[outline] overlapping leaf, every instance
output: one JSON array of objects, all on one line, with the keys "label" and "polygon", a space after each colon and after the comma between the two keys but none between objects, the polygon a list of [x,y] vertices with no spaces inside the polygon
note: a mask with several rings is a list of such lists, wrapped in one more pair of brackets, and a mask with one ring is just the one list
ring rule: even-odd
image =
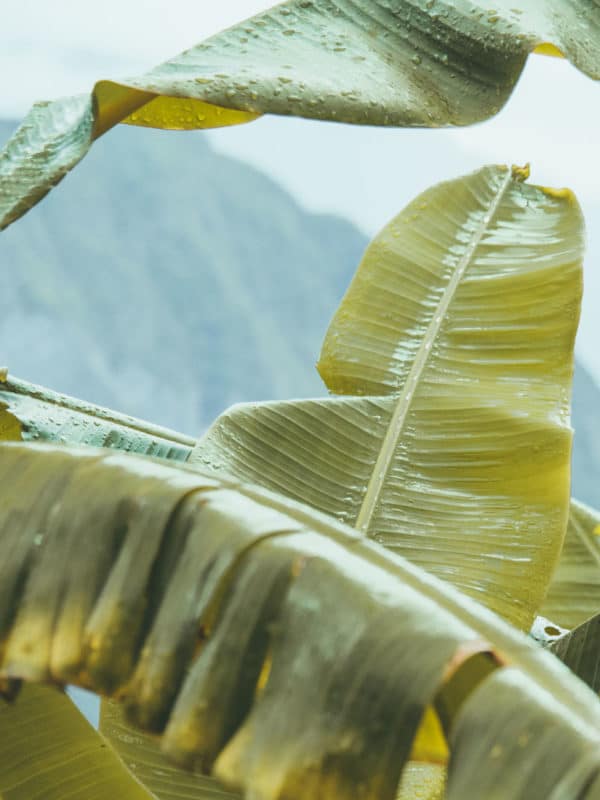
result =
[{"label": "overlapping leaf", "polygon": [[371,244],[325,338],[319,369],[329,389],[355,397],[235,406],[218,420],[193,452],[189,460],[263,485],[333,515],[465,591],[524,628],[528,628],[542,600],[560,549],[568,516],[570,445],[569,408],[574,342],[581,290],[582,220],[573,195],[527,185],[518,170],[490,166],[470,176],[432,188],[412,202]]},{"label": "overlapping leaf", "polygon": [[102,736],[85,720],[69,698],[55,689],[31,685],[22,690],[17,703],[7,705],[0,700],[0,795],[3,800],[31,800],[35,798],[47,800],[108,800],[157,800],[154,796],[148,793],[130,773]]},{"label": "overlapping leaf", "polygon": [[[157,440],[157,430],[148,424],[50,391],[7,376],[0,396],[7,409],[0,418],[0,439],[5,440],[59,442],[73,444],[100,444],[125,451],[160,456],[180,461],[185,454],[181,447],[186,438],[173,432],[161,430]],[[139,781],[160,800],[182,800],[187,797],[211,800],[216,797],[225,799],[226,793],[221,785],[213,779],[190,773],[167,760],[153,738],[133,729],[116,702],[104,699],[101,703],[100,728],[107,743],[113,747]],[[436,734],[437,723],[434,710],[429,709],[415,745],[420,753],[435,760],[432,764],[410,762],[405,771],[397,800],[413,800],[415,791],[425,800],[437,800],[443,790],[445,771],[439,760],[447,758],[447,745]],[[52,757],[39,739],[23,738],[14,743],[13,752],[25,774],[36,773],[46,795],[50,796],[66,782],[76,781],[81,776],[78,762],[66,758],[58,772]],[[27,702],[13,708],[7,723],[26,729],[40,717]],[[70,713],[54,716],[53,731],[60,734],[61,725],[70,726],[70,721],[77,712],[67,701],[62,701],[61,709]],[[126,798],[126,786],[121,786],[118,796]],[[48,702],[55,708],[57,699],[49,697]],[[12,773],[9,769],[6,780],[13,781]],[[152,431],[155,437],[149,440],[148,431]],[[0,784],[5,773],[0,770]],[[108,435],[103,426],[108,423]]]},{"label": "overlapping leaf", "polygon": [[159,742],[155,736],[146,735],[132,727],[125,718],[122,706],[113,700],[103,700],[101,706],[100,729],[134,776],[160,800],[239,800],[239,794],[227,792],[222,785],[211,778],[200,775],[178,767],[161,752]]},{"label": "overlapping leaf", "polygon": [[0,230],[26,212],[86,154],[94,139],[119,122],[174,129],[204,128],[246,122],[265,112],[372,125],[419,126],[466,125],[495,114],[511,93],[528,54],[535,49],[562,53],[591,78],[600,79],[600,23],[595,0],[449,0],[289,0],[200,44],[143,75],[118,82],[98,81],[91,94],[35,106],[14,138],[0,154]]},{"label": "overlapping leaf", "polygon": [[52,391],[6,375],[0,382],[0,441],[45,441],[106,447],[179,461],[186,461],[195,442],[191,437]]},{"label": "overlapping leaf", "polygon": [[[78,717],[79,713],[68,699],[33,690],[28,693],[28,700],[0,713],[0,722],[7,730],[6,740],[11,749],[1,760],[0,789],[11,785],[7,800],[31,797],[31,774],[46,799],[64,791],[65,786],[81,784],[82,798],[90,797],[89,776],[82,769],[79,757],[73,758],[73,748],[90,762],[90,748],[101,748],[104,760],[102,765],[103,779],[97,782],[98,797],[127,799],[145,795],[136,781],[127,775],[116,755],[110,755],[110,744],[146,789],[158,800],[183,800],[187,797],[225,800],[226,792],[212,779],[192,775],[167,762],[152,740],[131,729],[110,701],[102,701],[100,726],[103,736],[94,735]],[[5,375],[0,387],[0,441],[38,441],[99,446],[178,461],[186,461],[194,442],[189,437],[49,390]],[[114,770],[122,783],[114,784]],[[15,771],[24,777],[17,781]],[[29,735],[32,728],[36,730],[36,736]],[[49,750],[48,740],[56,746]]]},{"label": "overlapping leaf", "polygon": [[[474,691],[461,710],[451,737],[452,757],[446,800],[502,800],[569,800],[573,798],[597,798],[600,778],[594,764],[596,760],[595,748],[575,729],[570,739],[558,742],[564,721],[563,709],[554,705],[552,695],[537,687],[530,687],[515,670],[501,670]],[[524,751],[533,755],[516,770],[515,764],[520,761]],[[552,751],[552,765],[543,759]],[[536,697],[537,703],[531,703],[532,694]]]},{"label": "overlapping leaf", "polygon": [[571,505],[570,518],[564,545],[558,566],[540,612],[549,619],[565,628],[575,628],[600,612],[600,513],[574,500]]},{"label": "overlapping leaf", "polygon": [[[5,376],[0,398],[6,407],[0,418],[0,439],[100,445],[135,453],[154,455],[181,461],[186,454],[183,444],[186,437],[84,402]],[[221,784],[210,778],[191,773],[168,761],[153,738],[133,729],[116,702],[104,699],[101,703],[100,728],[104,738],[99,741],[113,747],[139,781],[160,800],[182,800],[187,797],[208,800],[239,796],[226,793]],[[75,782],[82,777],[79,762],[66,758],[56,770],[55,754],[49,753],[44,739],[25,736],[13,741],[12,753],[17,760],[24,775],[35,774],[46,796],[51,796],[66,783]],[[413,800],[415,791],[428,800],[437,800],[443,788],[445,770],[436,760],[446,757],[447,747],[435,735],[435,713],[430,709],[419,737],[427,756],[435,759],[435,764],[411,763],[405,770],[398,800]],[[78,742],[80,724],[70,725],[77,712],[67,700],[61,700],[60,712],[52,720],[52,729],[56,740],[74,733]],[[10,716],[5,717],[6,724],[27,730],[39,720],[39,711],[26,702],[12,708]],[[0,769],[0,782],[14,782],[13,771]],[[56,711],[59,700],[48,695],[46,702]],[[118,790],[119,797],[127,798],[128,784]],[[21,783],[15,788],[21,792]],[[61,731],[63,725],[70,730]]]},{"label": "overlapping leaf", "polygon": [[[508,710],[554,724],[552,738],[543,749],[534,737],[512,754],[512,770],[503,779],[510,786],[516,771],[544,769],[550,786],[562,780],[565,747],[583,786],[600,768],[600,702],[554,659],[475,602],[324,515],[263,490],[221,482],[187,469],[128,455],[4,443],[0,462],[3,502],[0,512],[0,672],[3,677],[55,682],[73,681],[122,698],[131,718],[162,733],[163,746],[179,760],[214,770],[227,782],[260,798],[354,798],[359,786],[363,797],[392,798],[424,707],[433,701],[447,729],[464,731],[481,722],[468,699],[487,685],[486,675],[496,667],[484,653],[494,648],[497,662],[512,662],[518,672],[519,693],[497,697],[490,691],[483,706],[487,720]],[[487,739],[488,756],[508,745],[507,731],[494,725]],[[475,797],[485,776],[476,773],[464,797]],[[521,780],[519,797],[526,797],[527,781]]]}]

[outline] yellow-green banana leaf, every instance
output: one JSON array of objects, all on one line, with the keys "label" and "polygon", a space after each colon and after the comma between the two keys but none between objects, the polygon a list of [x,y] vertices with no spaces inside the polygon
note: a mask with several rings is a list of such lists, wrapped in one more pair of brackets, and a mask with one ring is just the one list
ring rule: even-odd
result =
[{"label": "yellow-green banana leaf", "polygon": [[102,736],[84,719],[68,696],[54,688],[26,685],[19,694],[18,701],[7,704],[0,699],[0,797],[4,800],[98,800],[157,800],[130,773]]},{"label": "yellow-green banana leaf", "polygon": [[[0,387],[0,439],[16,441],[45,441],[65,444],[98,446],[185,462],[195,441],[181,434],[58,393],[4,374]],[[100,729],[103,735],[101,747],[112,746],[125,762],[129,770],[159,800],[184,800],[189,797],[198,800],[226,799],[224,789],[212,779],[193,775],[168,762],[153,739],[131,729],[120,712],[120,707],[104,699],[101,704]],[[60,770],[39,768],[46,756],[44,739],[23,737],[14,740],[11,753],[26,773],[34,772],[46,798],[66,783],[75,783],[81,778],[80,763],[65,757]],[[24,730],[29,723],[30,704],[23,703],[11,710],[10,725],[19,724]],[[0,782],[13,782],[13,770],[8,759],[0,759]],[[116,795],[126,800],[125,786],[117,790],[112,788],[105,798],[112,800]],[[69,719],[77,714],[66,699],[61,708],[69,711]],[[58,727],[63,721],[58,716],[53,724]],[[74,731],[79,731],[78,723],[74,723]],[[58,702],[56,698],[51,698],[54,705]]]},{"label": "yellow-green banana leaf", "polygon": [[569,419],[574,340],[579,314],[584,226],[573,194],[527,185],[520,170],[488,166],[472,175],[435,186],[417,198],[374,238],[332,322],[324,342],[319,369],[329,389],[346,397],[235,406],[220,417],[194,450],[189,461],[268,487],[326,512],[450,582],[526,630],[541,604],[561,548],[569,510],[571,432]]},{"label": "yellow-green banana leaf", "polygon": [[569,525],[558,565],[540,612],[549,619],[565,628],[574,628],[600,612],[600,513],[576,501],[572,501]]}]

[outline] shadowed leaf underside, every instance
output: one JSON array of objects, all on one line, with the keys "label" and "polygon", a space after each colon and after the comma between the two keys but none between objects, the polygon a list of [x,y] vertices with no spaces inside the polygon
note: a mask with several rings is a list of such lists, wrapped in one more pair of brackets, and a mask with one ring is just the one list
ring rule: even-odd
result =
[{"label": "shadowed leaf underside", "polygon": [[[260,489],[217,480],[194,471],[128,455],[34,445],[3,444],[0,464],[4,500],[0,513],[0,674],[3,678],[75,683],[121,698],[130,720],[161,734],[163,748],[178,761],[215,773],[228,784],[257,798],[355,798],[357,785],[365,798],[393,798],[425,708],[433,703],[451,738],[457,730],[456,764],[474,763],[481,737],[472,737],[473,699],[492,681],[510,679],[502,663],[512,663],[520,689],[512,698],[490,690],[481,704],[496,765],[504,770],[514,798],[541,798],[527,771],[544,768],[553,786],[563,779],[564,759],[559,757],[568,742],[571,770],[577,768],[577,787],[583,791],[599,769],[599,701],[552,657],[473,601],[324,515]],[[517,759],[501,715],[511,708],[555,732],[543,750],[536,739],[521,745]],[[480,778],[475,775],[463,797],[479,797]],[[450,760],[449,786],[460,777]]]}]

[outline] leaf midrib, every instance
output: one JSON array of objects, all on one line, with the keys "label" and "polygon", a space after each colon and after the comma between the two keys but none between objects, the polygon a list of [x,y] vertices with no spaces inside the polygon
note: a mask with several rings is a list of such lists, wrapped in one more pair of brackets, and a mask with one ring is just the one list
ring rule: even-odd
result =
[{"label": "leaf midrib", "polygon": [[476,251],[492,221],[512,180],[511,170],[507,170],[506,175],[473,234],[444,291],[416,354],[410,370],[401,391],[397,396],[397,401],[374,467],[354,526],[363,533],[368,534],[373,516],[386,481],[387,475],[414,399],[415,392],[455,293],[472,261]]}]

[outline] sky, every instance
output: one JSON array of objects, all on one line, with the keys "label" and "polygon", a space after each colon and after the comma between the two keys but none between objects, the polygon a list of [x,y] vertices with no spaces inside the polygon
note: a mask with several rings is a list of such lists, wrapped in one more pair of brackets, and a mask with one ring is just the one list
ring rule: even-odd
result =
[{"label": "sky", "polygon": [[[488,163],[532,163],[531,181],[557,187],[568,186],[577,193],[587,219],[588,239],[583,313],[577,345],[578,355],[600,382],[600,315],[596,314],[600,290],[600,185],[596,168],[600,117],[600,86],[561,60],[536,55],[530,59],[510,101],[500,114],[488,122],[464,129],[416,130],[381,129],[266,116],[251,124],[204,133],[217,149],[255,164],[284,185],[309,209],[345,215],[371,236],[420,191],[442,179],[457,176]],[[100,3],[83,0],[21,0],[5,4],[0,31],[0,117],[21,118],[34,101],[87,91],[100,78],[116,78],[139,73],[216,32],[273,4],[264,0],[104,0]]]}]

